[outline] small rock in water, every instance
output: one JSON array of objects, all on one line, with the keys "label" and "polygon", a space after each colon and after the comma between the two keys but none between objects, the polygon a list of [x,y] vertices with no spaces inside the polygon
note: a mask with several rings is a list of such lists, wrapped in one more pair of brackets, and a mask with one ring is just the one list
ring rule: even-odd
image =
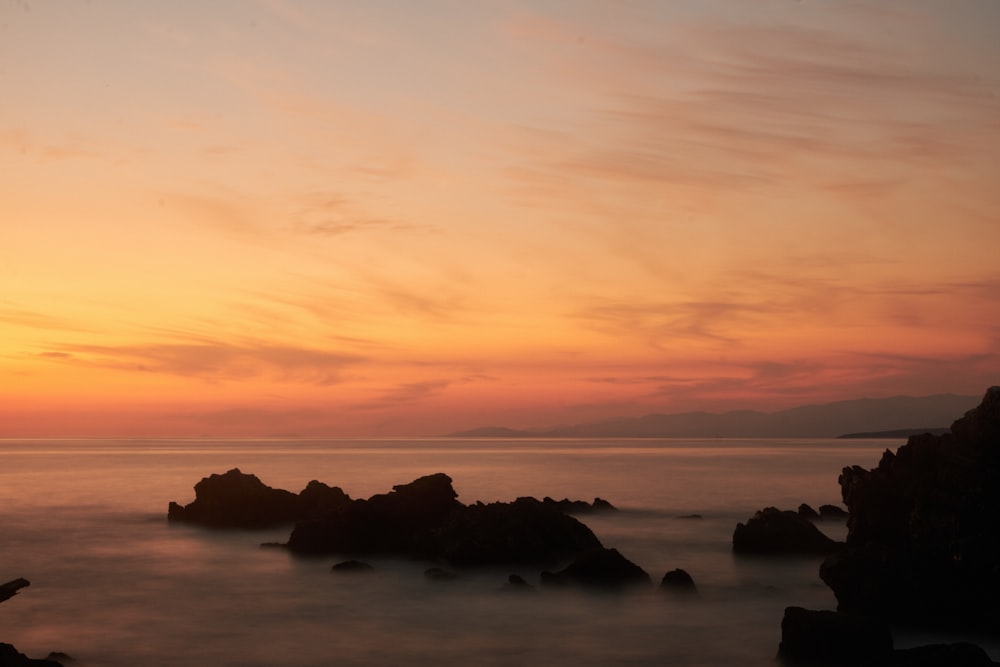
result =
[{"label": "small rock in water", "polygon": [[516,574],[510,574],[508,578],[508,582],[503,585],[502,590],[516,592],[534,592],[536,589],[521,576]]},{"label": "small rock in water", "polygon": [[354,560],[348,560],[336,564],[332,566],[332,571],[336,573],[346,573],[369,572],[373,571],[374,567],[370,564],[362,561]]},{"label": "small rock in water", "polygon": [[661,589],[675,591],[685,593],[693,593],[697,590],[693,579],[689,573],[682,569],[679,568],[666,572],[661,581]]}]

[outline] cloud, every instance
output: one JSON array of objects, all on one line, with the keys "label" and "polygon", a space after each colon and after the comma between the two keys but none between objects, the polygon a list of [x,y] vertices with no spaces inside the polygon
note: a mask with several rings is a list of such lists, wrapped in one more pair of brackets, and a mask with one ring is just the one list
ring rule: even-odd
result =
[{"label": "cloud", "polygon": [[299,205],[290,217],[292,231],[323,236],[337,236],[357,232],[382,231],[396,233],[405,231],[410,232],[426,232],[432,230],[431,226],[424,224],[414,224],[371,214],[353,199],[342,194],[331,192],[317,192],[299,197]]},{"label": "cloud", "polygon": [[[903,40],[884,42],[862,30],[851,36],[830,29],[788,23],[765,25],[700,22],[665,26],[663,38],[656,41],[617,35],[608,27],[602,35],[588,35],[585,49],[565,48],[580,33],[577,26],[548,19],[520,24],[514,33],[524,41],[550,43],[541,53],[551,70],[560,72],[568,85],[589,92],[594,123],[558,151],[510,170],[509,177],[527,189],[535,181],[593,181],[738,189],[803,182],[816,186],[863,188],[868,197],[881,195],[900,183],[899,170],[909,167],[939,168],[942,163],[963,164],[985,152],[995,155],[1000,102],[987,81],[905,50],[914,47]],[[865,161],[847,180],[832,163]],[[890,167],[897,175],[876,172]],[[791,169],[806,164],[814,169]]]},{"label": "cloud", "polygon": [[110,346],[94,345],[68,345],[59,350],[48,352],[49,358],[61,358],[85,365],[118,370],[195,377],[210,381],[227,381],[263,378],[279,381],[324,385],[340,382],[344,370],[365,360],[358,355],[270,344],[249,344],[239,345],[216,342]]}]

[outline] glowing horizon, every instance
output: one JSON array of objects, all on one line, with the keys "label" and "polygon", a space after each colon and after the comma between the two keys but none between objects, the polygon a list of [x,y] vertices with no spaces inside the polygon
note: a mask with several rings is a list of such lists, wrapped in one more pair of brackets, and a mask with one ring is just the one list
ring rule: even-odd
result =
[{"label": "glowing horizon", "polygon": [[0,6],[0,58],[5,102],[0,111],[0,286],[0,435],[431,435],[489,424],[526,428],[653,412],[780,408],[850,398],[949,393],[979,395],[1000,373],[1000,47],[993,36],[1000,6],[990,1],[865,3],[765,2],[505,3],[331,3],[272,0],[153,6],[112,0],[86,3],[18,2]]}]

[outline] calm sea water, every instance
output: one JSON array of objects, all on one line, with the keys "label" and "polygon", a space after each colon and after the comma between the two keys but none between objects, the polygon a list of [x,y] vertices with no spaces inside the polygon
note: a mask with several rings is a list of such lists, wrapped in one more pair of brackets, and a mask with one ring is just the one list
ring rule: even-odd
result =
[{"label": "calm sea water", "polygon": [[[794,510],[801,503],[839,503],[838,471],[848,465],[874,466],[890,441],[772,440],[0,440],[0,582],[25,576],[33,585],[0,606],[0,639],[37,658],[55,649],[72,655],[80,665],[161,667],[198,664],[255,666],[384,665],[773,665],[785,605],[834,609],[836,600],[818,578],[818,558],[770,559],[734,557],[730,550],[733,527],[767,504]],[[652,589],[613,595],[561,590],[514,596],[499,589],[513,571],[536,584],[539,572],[515,568],[475,571],[445,585],[424,580],[425,563],[370,558],[377,571],[369,576],[338,576],[329,571],[336,558],[302,559],[258,544],[286,540],[289,530],[216,532],[166,523],[167,501],[190,502],[200,478],[235,467],[258,476],[267,484],[299,492],[312,478],[340,486],[353,497],[366,497],[433,472],[449,473],[462,502],[509,500],[525,495],[611,500],[621,512],[581,518],[601,539],[647,570],[657,584],[665,571],[681,566],[693,575],[700,592],[695,598],[676,598]],[[826,523],[822,529],[840,540],[846,531],[842,524]],[[928,640],[900,634],[898,646]],[[697,512],[703,519],[678,518]]]}]

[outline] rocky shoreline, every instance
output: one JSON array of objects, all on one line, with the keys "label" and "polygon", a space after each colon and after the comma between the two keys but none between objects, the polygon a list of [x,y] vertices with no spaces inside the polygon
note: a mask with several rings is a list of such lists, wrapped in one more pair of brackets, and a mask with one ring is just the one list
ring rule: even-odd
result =
[{"label": "rocky shoreline", "polygon": [[[845,510],[834,505],[787,510],[765,507],[734,528],[731,548],[737,557],[823,558],[818,574],[837,597],[837,610],[785,608],[777,657],[789,665],[936,667],[972,667],[996,665],[978,645],[958,643],[899,649],[894,646],[893,629],[972,630],[991,637],[1000,634],[1000,387],[990,387],[980,404],[955,422],[947,433],[913,435],[896,452],[886,451],[876,468],[845,467],[839,479]],[[427,562],[426,579],[436,584],[460,578],[464,569],[482,567],[538,568],[538,588],[578,587],[617,591],[655,587],[651,575],[616,549],[605,546],[578,516],[617,511],[610,502],[524,497],[508,502],[461,504],[448,474],[434,473],[367,498],[353,499],[340,488],[314,480],[298,493],[270,487],[253,475],[234,469],[204,478],[194,486],[195,500],[185,505],[169,502],[167,520],[221,530],[289,527],[288,541],[274,546],[303,557],[344,557],[331,570],[341,576],[361,576],[373,568],[361,558],[388,556]],[[62,653],[32,660],[8,644],[0,644],[0,666],[57,666],[70,659]],[[657,588],[675,595],[697,595],[697,587],[690,573],[678,568],[664,574]],[[823,522],[847,520],[846,541],[833,541],[816,527]],[[512,574],[497,590],[520,594],[538,589],[518,574]],[[16,578],[0,586],[0,603],[10,599],[30,583]]]}]

